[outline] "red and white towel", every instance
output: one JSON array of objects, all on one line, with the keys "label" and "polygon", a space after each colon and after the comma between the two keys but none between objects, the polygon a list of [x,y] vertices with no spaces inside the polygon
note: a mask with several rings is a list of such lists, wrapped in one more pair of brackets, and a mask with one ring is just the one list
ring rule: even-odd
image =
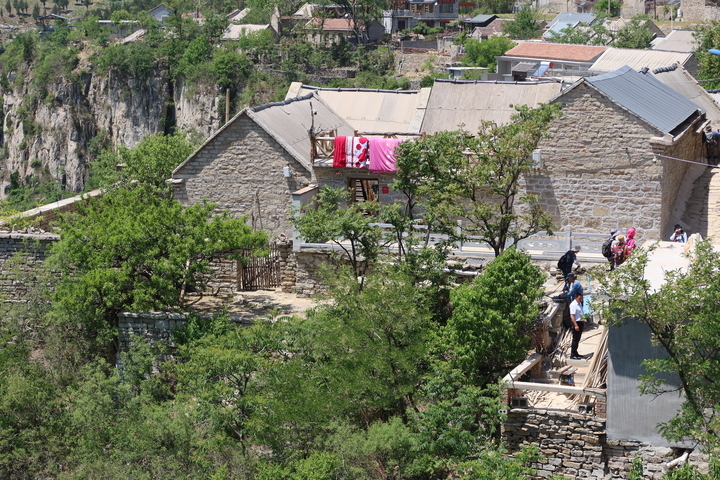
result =
[{"label": "red and white towel", "polygon": [[364,137],[346,137],[346,142],[347,168],[362,168],[367,169],[369,165],[368,145],[369,145],[368,139]]}]

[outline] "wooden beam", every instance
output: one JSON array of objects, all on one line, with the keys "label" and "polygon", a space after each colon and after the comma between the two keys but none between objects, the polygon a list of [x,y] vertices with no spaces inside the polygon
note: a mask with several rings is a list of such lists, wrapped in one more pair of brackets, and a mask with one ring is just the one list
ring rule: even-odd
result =
[{"label": "wooden beam", "polygon": [[602,397],[606,397],[606,390],[578,387],[555,384],[549,384],[526,382],[507,382],[506,385],[509,388],[524,390],[544,391],[569,394],[586,395]]},{"label": "wooden beam", "polygon": [[521,376],[542,360],[543,356],[538,353],[534,353],[525,359],[522,363],[517,366],[509,373],[503,378],[503,383],[512,383],[514,379],[520,378]]}]

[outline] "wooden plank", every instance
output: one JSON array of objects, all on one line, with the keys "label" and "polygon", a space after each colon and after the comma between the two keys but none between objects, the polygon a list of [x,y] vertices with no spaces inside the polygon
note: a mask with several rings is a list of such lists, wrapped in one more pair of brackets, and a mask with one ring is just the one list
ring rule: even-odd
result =
[{"label": "wooden plank", "polygon": [[539,353],[535,353],[527,357],[522,363],[517,366],[508,374],[503,378],[503,382],[508,383],[513,381],[513,379],[519,378],[525,373],[542,360],[543,356]]},{"label": "wooden plank", "polygon": [[594,389],[583,387],[576,387],[554,384],[546,384],[527,382],[507,382],[506,387],[521,390],[542,391],[580,395],[584,395],[606,397],[606,391],[601,389]]}]

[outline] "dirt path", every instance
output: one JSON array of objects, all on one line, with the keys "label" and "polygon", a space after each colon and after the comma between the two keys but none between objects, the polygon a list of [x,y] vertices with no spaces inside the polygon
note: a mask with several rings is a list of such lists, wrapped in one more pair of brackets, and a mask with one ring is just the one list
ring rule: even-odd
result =
[{"label": "dirt path", "polygon": [[212,297],[205,297],[198,303],[192,306],[192,310],[199,313],[208,314],[219,313],[223,308],[227,308],[229,313],[234,316],[249,316],[260,317],[284,315],[300,315],[310,308],[321,303],[315,299],[297,298],[295,294],[283,292],[279,289],[276,290],[263,290],[236,292],[232,295]]}]

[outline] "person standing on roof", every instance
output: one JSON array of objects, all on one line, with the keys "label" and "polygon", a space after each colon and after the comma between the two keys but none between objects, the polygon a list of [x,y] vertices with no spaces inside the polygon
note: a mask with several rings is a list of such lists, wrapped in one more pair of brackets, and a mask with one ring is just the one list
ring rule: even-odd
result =
[{"label": "person standing on roof", "polygon": [[561,298],[566,298],[571,300],[575,298],[578,294],[583,295],[583,290],[582,283],[577,279],[574,273],[570,272],[566,277],[566,281],[569,286],[569,291],[566,293],[560,295]]},{"label": "person standing on roof", "polygon": [[671,235],[670,240],[671,242],[686,243],[687,241],[687,235],[680,224],[676,224],[674,228],[674,233]]},{"label": "person standing on roof", "polygon": [[634,239],[636,232],[637,231],[633,228],[629,228],[627,231],[626,240],[626,248],[628,257],[637,246]]},{"label": "person standing on roof", "polygon": [[618,233],[618,229],[610,229],[610,235],[603,243],[601,248],[601,252],[606,258],[610,264],[611,271],[614,267],[614,259],[612,249],[616,237]]},{"label": "person standing on roof", "polygon": [[582,317],[583,313],[583,293],[578,293],[570,306],[570,311],[569,322],[565,322],[565,327],[571,330],[572,334],[572,341],[571,346],[570,359],[577,360],[585,358],[578,354],[578,348],[583,331],[585,326],[585,322]]},{"label": "person standing on roof", "polygon": [[[567,251],[559,260],[557,264],[558,269],[562,271],[564,279],[567,279],[569,273],[571,273],[573,269],[573,265],[577,264],[577,268],[579,268],[580,264],[577,259],[577,254],[581,249],[580,245],[575,245],[572,249]],[[565,292],[569,287],[566,281],[566,287],[564,288]]]}]

